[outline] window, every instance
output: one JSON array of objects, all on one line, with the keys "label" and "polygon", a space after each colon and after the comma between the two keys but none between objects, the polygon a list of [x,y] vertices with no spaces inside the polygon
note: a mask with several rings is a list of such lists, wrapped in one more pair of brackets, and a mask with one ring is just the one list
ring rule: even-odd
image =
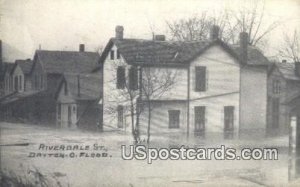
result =
[{"label": "window", "polygon": [[20,74],[19,79],[19,89],[22,90],[22,76]]},{"label": "window", "polygon": [[118,49],[117,52],[117,59],[120,59],[120,53]]},{"label": "window", "polygon": [[195,91],[206,91],[206,67],[202,66],[199,66],[195,67]]},{"label": "window", "polygon": [[129,88],[132,90],[137,90],[138,88],[138,69],[136,67],[132,66],[129,70]]},{"label": "window", "polygon": [[204,106],[196,106],[194,107],[195,123],[195,127],[194,131],[196,135],[203,135],[205,132],[205,115],[206,107]]},{"label": "window", "polygon": [[170,110],[168,111],[169,115],[169,128],[179,128],[180,114],[180,110]]},{"label": "window", "polygon": [[68,89],[66,84],[64,84],[64,95],[68,95]]},{"label": "window", "polygon": [[117,109],[118,125],[117,123],[118,128],[123,128],[123,106],[122,105],[118,105]]},{"label": "window", "polygon": [[14,79],[14,91],[18,91],[18,76],[15,76]]},{"label": "window", "polygon": [[281,88],[280,81],[278,80],[273,80],[273,93],[276,94],[280,94],[281,90]]},{"label": "window", "polygon": [[38,75],[35,75],[34,86],[35,84],[35,90],[39,89],[38,88]]},{"label": "window", "polygon": [[224,137],[225,139],[229,138],[233,138],[234,126],[234,106],[225,106],[224,109]]},{"label": "window", "polygon": [[110,59],[113,60],[114,60],[114,50],[111,50],[110,53]]},{"label": "window", "polygon": [[120,65],[117,69],[117,89],[124,89],[126,81],[125,78],[125,67],[121,66]]},{"label": "window", "polygon": [[73,113],[76,113],[76,108],[77,107],[73,106]]}]

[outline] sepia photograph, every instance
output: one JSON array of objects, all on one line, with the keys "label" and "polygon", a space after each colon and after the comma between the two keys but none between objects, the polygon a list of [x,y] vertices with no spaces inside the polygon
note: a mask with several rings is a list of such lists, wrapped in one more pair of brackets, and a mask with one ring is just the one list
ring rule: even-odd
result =
[{"label": "sepia photograph", "polygon": [[247,187],[258,186],[300,186],[300,0],[99,0],[0,0],[0,187],[155,187],[242,186]]}]

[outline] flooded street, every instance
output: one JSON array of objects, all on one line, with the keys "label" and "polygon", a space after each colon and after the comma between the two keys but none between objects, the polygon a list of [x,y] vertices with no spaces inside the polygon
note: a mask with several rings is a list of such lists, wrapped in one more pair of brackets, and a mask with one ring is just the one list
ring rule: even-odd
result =
[{"label": "flooded street", "polygon": [[[1,123],[1,145],[8,145],[15,144],[18,146],[1,146],[1,166],[4,171],[10,171],[24,175],[28,169],[37,168],[43,175],[50,176],[56,174],[63,185],[78,186],[159,186],[199,186],[199,184],[207,186],[214,186],[218,185],[227,186],[281,186],[291,185],[295,182],[288,183],[288,144],[287,137],[269,138],[262,141],[258,144],[253,141],[247,140],[230,141],[217,144],[210,145],[206,143],[205,147],[217,147],[222,144],[228,147],[235,147],[238,151],[243,147],[268,147],[279,148],[278,160],[186,160],[154,160],[152,164],[147,164],[146,160],[123,160],[121,157],[121,144],[130,145],[132,140],[130,133],[126,134],[116,131],[105,132],[103,133],[60,130],[44,127],[20,124]],[[82,147],[87,146],[93,147],[95,144],[106,150],[107,155],[96,157],[91,157],[91,151],[88,156],[80,156],[76,157],[68,156],[63,158],[54,156],[28,156],[32,153],[63,153],[67,155],[72,152],[79,155],[84,151]],[[73,146],[71,150],[62,150],[58,146],[57,150],[49,150],[55,145]],[[158,142],[166,142],[171,141],[163,138],[156,139],[153,137],[153,145]],[[47,150],[39,150],[41,144],[49,146]],[[183,143],[178,140],[172,140],[172,144],[182,145]],[[189,145],[198,145],[201,143],[190,140]],[[74,145],[77,146],[74,151]]]}]

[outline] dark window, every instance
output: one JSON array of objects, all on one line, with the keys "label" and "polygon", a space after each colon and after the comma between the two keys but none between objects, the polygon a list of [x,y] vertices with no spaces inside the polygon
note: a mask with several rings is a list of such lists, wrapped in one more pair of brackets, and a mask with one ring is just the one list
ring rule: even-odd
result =
[{"label": "dark window", "polygon": [[206,91],[206,67],[202,66],[199,66],[195,67],[195,91]]},{"label": "dark window", "polygon": [[195,123],[195,128],[194,130],[196,135],[204,135],[205,131],[205,115],[206,107],[204,106],[196,106],[194,107]]},{"label": "dark window", "polygon": [[114,60],[114,50],[111,50],[110,53],[110,59],[113,60]]},{"label": "dark window", "polygon": [[234,126],[234,106],[225,106],[224,109],[224,138],[233,138]]},{"label": "dark window", "polygon": [[281,88],[280,81],[278,80],[273,80],[273,93],[276,94],[280,94]]},{"label": "dark window", "polygon": [[120,53],[118,49],[117,52],[117,59],[120,59]]},{"label": "dark window", "polygon": [[14,91],[18,91],[18,76],[15,76],[14,79]]},{"label": "dark window", "polygon": [[20,74],[19,79],[19,89],[22,90],[22,76]]},{"label": "dark window", "polygon": [[123,128],[123,106],[122,105],[118,105],[117,109],[118,125],[117,123],[118,128]]},{"label": "dark window", "polygon": [[66,84],[64,84],[64,94],[67,95],[68,95],[68,89]]},{"label": "dark window", "polygon": [[117,89],[124,89],[126,81],[125,76],[125,67],[121,66],[120,65],[117,69]]},{"label": "dark window", "polygon": [[129,88],[132,90],[137,90],[138,88],[138,69],[136,67],[132,66],[129,70]]},{"label": "dark window", "polygon": [[169,112],[169,128],[179,128],[180,114],[180,110],[171,110],[167,111]]}]

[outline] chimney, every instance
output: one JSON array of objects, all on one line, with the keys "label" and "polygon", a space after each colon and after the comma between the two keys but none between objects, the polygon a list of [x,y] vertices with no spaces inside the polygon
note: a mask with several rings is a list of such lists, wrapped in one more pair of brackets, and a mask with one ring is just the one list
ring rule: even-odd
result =
[{"label": "chimney", "polygon": [[210,30],[210,40],[215,40],[219,38],[219,34],[220,30],[219,26],[215,25],[213,25]]},{"label": "chimney", "polygon": [[287,63],[287,61],[288,60],[284,59],[283,58],[282,63]]},{"label": "chimney", "polygon": [[84,44],[80,44],[79,47],[79,52],[84,52],[85,50],[85,45]]},{"label": "chimney", "polygon": [[248,52],[248,33],[244,32],[241,32],[240,35],[240,55],[241,61],[243,64],[247,64],[248,55],[247,50]]},{"label": "chimney", "polygon": [[165,41],[166,39],[165,35],[155,35],[154,38],[155,41]]},{"label": "chimney", "polygon": [[78,73],[77,78],[77,92],[78,90],[77,94],[79,98],[81,94],[80,91],[80,76]]},{"label": "chimney", "polygon": [[116,25],[115,32],[115,38],[117,39],[121,39],[119,40],[123,39],[123,33],[124,29],[123,26],[118,25],[117,27]]},{"label": "chimney", "polygon": [[295,74],[300,77],[300,62],[295,62]]},{"label": "chimney", "polygon": [[2,52],[2,40],[0,40],[0,74],[3,70],[3,65]]}]

